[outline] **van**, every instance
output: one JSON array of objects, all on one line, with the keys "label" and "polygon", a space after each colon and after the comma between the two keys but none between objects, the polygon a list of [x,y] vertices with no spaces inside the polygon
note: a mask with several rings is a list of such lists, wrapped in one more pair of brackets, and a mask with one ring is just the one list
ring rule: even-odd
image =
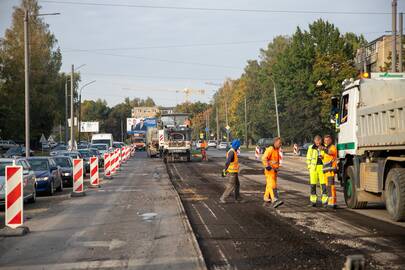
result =
[{"label": "van", "polygon": [[96,134],[92,135],[91,144],[107,144],[109,148],[113,146],[113,137],[111,133],[103,133],[105,134],[99,133],[101,134]]}]

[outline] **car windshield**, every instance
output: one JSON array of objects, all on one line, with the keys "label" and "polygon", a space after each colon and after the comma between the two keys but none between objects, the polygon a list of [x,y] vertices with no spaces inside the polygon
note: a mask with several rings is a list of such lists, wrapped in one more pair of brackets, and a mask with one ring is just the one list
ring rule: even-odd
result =
[{"label": "car windshield", "polygon": [[21,153],[21,148],[19,147],[15,147],[8,149],[9,150],[5,153],[8,154],[12,154]]},{"label": "car windshield", "polygon": [[90,157],[91,156],[90,152],[86,150],[87,151],[79,151],[80,154],[84,157]]},{"label": "car windshield", "polygon": [[108,149],[108,145],[104,144],[95,144],[90,146],[93,148],[95,148],[99,150],[106,150]]},{"label": "car windshield", "polygon": [[59,157],[53,159],[55,160],[55,161],[58,166],[63,167],[69,167],[71,166],[69,160],[69,158]]},{"label": "car windshield", "polygon": [[91,149],[89,150],[91,155],[99,155],[99,151],[95,149]]},{"label": "car windshield", "polygon": [[93,140],[92,143],[95,144],[108,144],[106,145],[111,146],[111,141],[107,139],[99,139],[97,140]]},{"label": "car windshield", "polygon": [[31,166],[34,171],[44,171],[48,170],[48,161],[44,159],[30,159],[29,162]]},{"label": "car windshield", "polygon": [[0,162],[0,176],[5,176],[5,167],[8,166],[12,165],[12,163],[10,162]]}]

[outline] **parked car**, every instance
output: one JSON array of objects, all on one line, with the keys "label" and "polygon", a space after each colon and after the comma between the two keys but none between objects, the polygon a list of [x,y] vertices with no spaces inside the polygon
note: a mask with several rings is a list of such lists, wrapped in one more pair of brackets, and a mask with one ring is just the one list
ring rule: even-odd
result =
[{"label": "parked car", "polygon": [[98,161],[99,167],[103,166],[104,162],[104,157],[100,152],[98,149],[94,148],[90,148],[88,149],[92,157],[97,157],[98,159]]},{"label": "parked car", "polygon": [[90,147],[90,149],[96,149],[101,153],[99,154],[103,155],[109,151],[109,148],[107,144],[91,144]]},{"label": "parked car", "polygon": [[230,145],[226,142],[220,142],[217,147],[217,149],[222,150],[227,150],[229,146]]},{"label": "parked car", "polygon": [[14,141],[10,140],[0,140],[0,150],[7,150],[14,147],[18,146]]},{"label": "parked car", "polygon": [[[15,147],[9,148],[3,156],[3,157],[8,158],[24,157],[25,155],[25,147],[23,146],[17,146]],[[33,154],[33,152],[31,149],[30,151],[30,156],[34,155]]]},{"label": "parked car", "polygon": [[306,143],[300,147],[299,148],[298,150],[299,156],[306,156],[307,154],[308,149],[311,144],[312,146],[312,143]]},{"label": "parked car", "polygon": [[62,180],[63,182],[63,186],[73,186],[73,160],[71,157],[67,156],[54,156],[53,158],[58,166],[60,167]]},{"label": "parked car", "polygon": [[23,193],[24,201],[31,203],[36,202],[36,179],[35,174],[27,160],[24,158],[11,159],[9,158],[0,158],[0,204],[4,204],[5,200],[5,166],[17,165],[23,167]]},{"label": "parked car", "polygon": [[[83,155],[78,151],[61,151],[57,153],[59,154],[57,155],[71,157],[72,159],[84,159],[83,157]],[[83,175],[85,178],[86,174],[86,169],[83,169]],[[84,160],[83,161],[83,167],[85,167],[85,164]]]},{"label": "parked car", "polygon": [[212,148],[216,148],[217,146],[217,142],[214,140],[209,140],[208,143],[208,148],[211,147]]},{"label": "parked car", "polygon": [[257,143],[257,145],[260,149],[261,153],[264,153],[266,149],[266,147],[267,147],[273,143],[273,139],[271,138],[260,138]]},{"label": "parked car", "polygon": [[50,157],[29,157],[28,161],[35,173],[36,177],[36,192],[45,192],[50,196],[54,195],[55,191],[63,191],[63,184],[61,176],[61,171],[54,160]]},{"label": "parked car", "polygon": [[52,148],[51,152],[50,153],[51,156],[57,155],[59,153],[57,152],[63,151],[67,151],[67,146],[63,144],[60,144]]},{"label": "parked car", "polygon": [[84,173],[89,173],[90,171],[90,157],[92,156],[89,150],[87,149],[80,149],[77,151],[81,154],[83,161],[83,169]]}]

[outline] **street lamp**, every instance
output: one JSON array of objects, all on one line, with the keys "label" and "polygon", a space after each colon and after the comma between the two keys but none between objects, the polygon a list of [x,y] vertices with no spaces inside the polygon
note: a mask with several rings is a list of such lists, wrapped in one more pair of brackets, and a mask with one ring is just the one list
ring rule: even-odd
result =
[{"label": "street lamp", "polygon": [[280,137],[280,131],[279,118],[278,109],[277,96],[276,85],[272,77],[270,75],[270,78],[273,83],[274,93],[274,97],[275,105],[276,115],[277,127],[278,137]]},{"label": "street lamp", "polygon": [[94,80],[92,81],[88,83],[87,83],[80,88],[79,93],[79,107],[78,124],[79,127],[78,132],[78,142],[80,142],[80,138],[81,130],[80,132],[81,124],[81,93],[84,88],[96,82],[96,80]]},{"label": "street lamp", "polygon": [[[30,103],[29,105],[30,100],[29,95],[30,91],[29,86],[29,48],[29,14],[28,9],[25,9],[24,14],[24,63],[25,69],[24,73],[25,81],[25,153],[26,157],[30,157]],[[46,13],[42,14],[38,14],[35,16],[41,16],[60,15],[60,13]]]}]

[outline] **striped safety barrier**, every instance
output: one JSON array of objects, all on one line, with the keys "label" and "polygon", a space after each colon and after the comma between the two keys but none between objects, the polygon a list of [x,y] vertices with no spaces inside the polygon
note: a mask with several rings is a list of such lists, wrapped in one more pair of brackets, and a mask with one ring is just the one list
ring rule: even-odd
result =
[{"label": "striped safety barrier", "polygon": [[99,170],[98,157],[91,157],[90,160],[90,185],[93,187],[99,187],[100,183],[99,174]]},{"label": "striped safety barrier", "polygon": [[111,175],[114,175],[116,172],[116,168],[115,151],[114,152],[110,152],[109,154],[110,158],[110,169]]},{"label": "striped safety barrier", "polygon": [[108,179],[111,178],[111,164],[110,153],[104,153],[104,177]]},{"label": "striped safety barrier", "polygon": [[6,191],[5,202],[6,206],[5,211],[5,225],[13,229],[22,226],[23,222],[23,170],[22,166],[6,166],[5,171],[5,193]]},{"label": "striped safety barrier", "polygon": [[83,159],[73,159],[73,189],[72,194],[73,196],[80,195],[84,195],[83,173]]},{"label": "striped safety barrier", "polygon": [[115,151],[115,155],[116,153],[115,158],[116,170],[120,170],[120,163],[121,161],[120,150],[118,147]]}]

